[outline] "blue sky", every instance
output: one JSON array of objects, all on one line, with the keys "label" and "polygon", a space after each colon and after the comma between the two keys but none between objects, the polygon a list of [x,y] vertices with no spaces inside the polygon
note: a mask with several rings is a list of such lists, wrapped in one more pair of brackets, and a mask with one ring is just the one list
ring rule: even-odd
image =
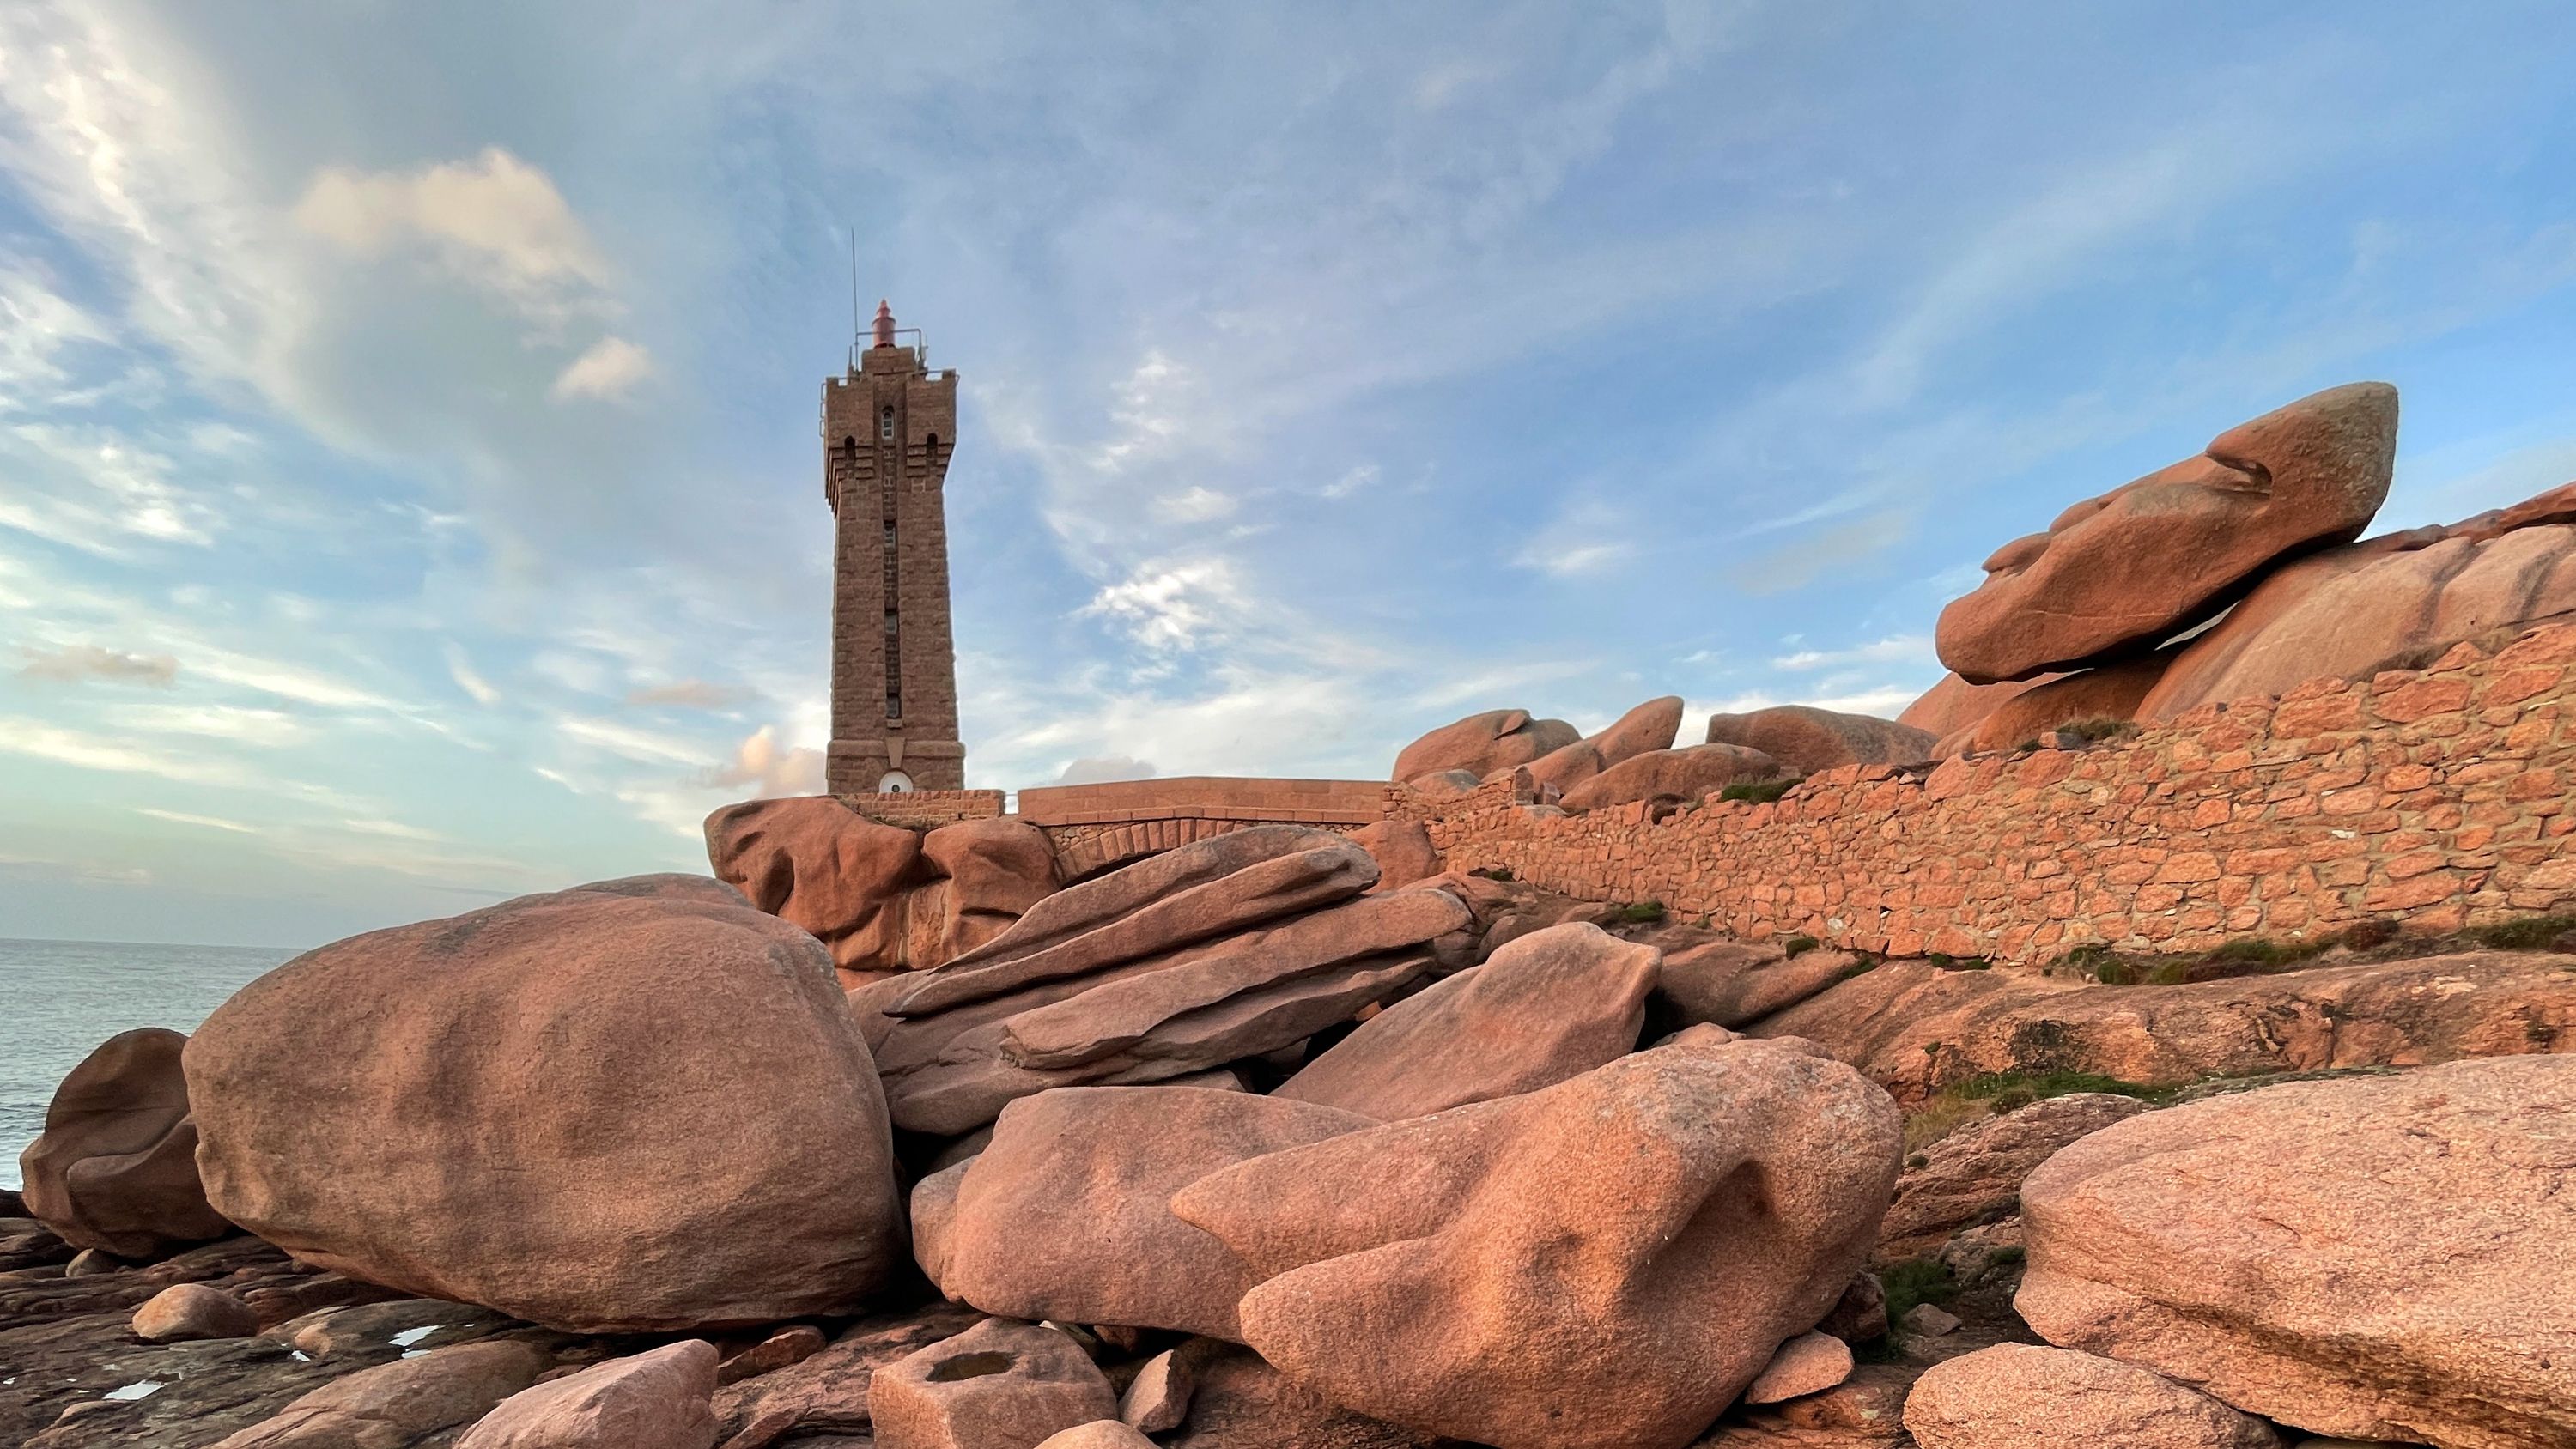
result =
[{"label": "blue sky", "polygon": [[848,260],[964,379],[948,493],[972,782],[1013,789],[1088,769],[1374,776],[1420,730],[1478,708],[1518,705],[1592,726],[1660,692],[1708,710],[1800,700],[1891,714],[1937,677],[1929,626],[1994,546],[2292,396],[2361,377],[2397,382],[2406,410],[2387,527],[2458,517],[2576,476],[2576,12],[2563,5],[1561,5],[1255,6],[442,4],[17,2],[0,11],[0,934],[296,945],[588,878],[702,864],[695,823],[727,799],[815,788],[823,738],[828,522],[819,494],[815,407],[849,333]]}]

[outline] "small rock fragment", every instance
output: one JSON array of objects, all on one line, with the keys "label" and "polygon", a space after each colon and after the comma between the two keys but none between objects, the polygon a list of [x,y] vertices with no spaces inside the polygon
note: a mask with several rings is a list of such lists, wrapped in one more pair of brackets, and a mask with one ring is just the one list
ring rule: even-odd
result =
[{"label": "small rock fragment", "polygon": [[1824,1391],[1844,1382],[1853,1370],[1854,1360],[1849,1346],[1839,1339],[1820,1332],[1811,1331],[1784,1342],[1772,1360],[1747,1389],[1743,1400],[1752,1406],[1769,1404]]},{"label": "small rock fragment", "polygon": [[1117,1402],[1105,1378],[1072,1340],[1054,1329],[1002,1319],[989,1319],[962,1334],[923,1349],[876,1372],[869,1393],[869,1411],[876,1449],[1032,1449],[1062,1430],[1116,1416]]},{"label": "small rock fragment", "polygon": [[132,1318],[132,1331],[148,1343],[165,1343],[247,1337],[259,1331],[258,1315],[236,1295],[208,1284],[186,1283],[166,1288],[139,1307]]}]

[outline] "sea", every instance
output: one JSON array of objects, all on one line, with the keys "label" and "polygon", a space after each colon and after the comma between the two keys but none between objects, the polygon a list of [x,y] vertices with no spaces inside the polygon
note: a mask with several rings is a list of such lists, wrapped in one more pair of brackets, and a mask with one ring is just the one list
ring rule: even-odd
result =
[{"label": "sea", "polygon": [[45,1111],[60,1080],[99,1044],[119,1032],[152,1025],[189,1032],[241,986],[297,954],[296,950],[131,943],[79,942],[0,938],[0,1187],[20,1187],[19,1155],[41,1130]]}]

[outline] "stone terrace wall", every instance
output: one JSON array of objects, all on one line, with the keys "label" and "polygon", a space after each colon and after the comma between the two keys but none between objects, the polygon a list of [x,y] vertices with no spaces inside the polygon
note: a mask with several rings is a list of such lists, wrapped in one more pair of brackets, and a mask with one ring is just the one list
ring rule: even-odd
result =
[{"label": "stone terrace wall", "polygon": [[1019,796],[1020,817],[1043,828],[1055,846],[1060,868],[1068,879],[1207,837],[1261,823],[1296,823],[1344,831],[1382,819],[1388,806],[1384,782],[1253,777],[1164,777],[1143,780],[1022,789]]},{"label": "stone terrace wall", "polygon": [[1753,939],[1798,933],[1869,952],[2044,961],[2081,942],[2142,951],[2206,950],[2233,936],[2309,937],[2373,918],[2432,933],[2576,903],[2576,727],[2569,723],[2576,625],[2536,629],[2491,657],[2464,643],[2424,671],[2306,683],[2285,696],[2206,706],[2132,738],[2090,748],[1957,758],[1935,766],[1842,768],[1814,775],[1774,804],[1710,801],[1670,814],[1633,804],[1575,816],[1515,799],[1509,776],[1443,802],[1392,789],[1390,815],[1424,822],[1453,870],[1500,867],[1546,889],[1596,901],[1661,901],[1674,912]]},{"label": "stone terrace wall", "polygon": [[922,829],[1002,816],[1005,802],[1002,790],[925,790],[895,793],[847,793],[837,797],[856,813],[882,823]]}]

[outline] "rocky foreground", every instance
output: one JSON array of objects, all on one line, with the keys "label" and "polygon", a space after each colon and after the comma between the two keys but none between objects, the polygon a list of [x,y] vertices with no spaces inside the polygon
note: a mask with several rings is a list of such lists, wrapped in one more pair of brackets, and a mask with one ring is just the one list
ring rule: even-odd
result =
[{"label": "rocky foreground", "polygon": [[[2576,1441],[2576,921],[2507,891],[2436,927],[2390,921],[2146,960],[2109,940],[2027,968],[1730,939],[1645,903],[1576,902],[1504,876],[1450,873],[1423,825],[1245,828],[1068,884],[1045,832],[1013,817],[913,831],[820,797],[729,806],[707,821],[712,874],[607,881],[333,943],[261,977],[188,1036],[145,1029],[106,1042],[63,1082],[0,1221],[0,1443],[157,1449],[1411,1449],[1474,1443],[1509,1449],[2352,1449],[2357,1444],[2529,1449]],[[2576,608],[2576,503],[2566,489],[2456,526],[2356,542],[2389,488],[2395,392],[2360,383],[2292,403],[2000,550],[1938,629],[1953,674],[1896,722],[1790,707],[1712,718],[1704,744],[1678,745],[1682,700],[1653,699],[1593,736],[1518,709],[1477,713],[1409,746],[1392,777],[1424,799],[1476,791],[1505,775],[1531,811],[1671,811],[1847,764],[1924,761],[2379,669]],[[2533,780],[2525,851],[2563,850],[2571,829],[2563,781]]]},{"label": "rocky foreground", "polygon": [[1374,856],[1335,835],[1284,825],[1216,837],[1059,891],[942,964],[841,988],[827,947],[706,877],[612,881],[322,947],[252,984],[195,1033],[129,1032],[65,1080],[0,1240],[0,1440],[40,1446],[686,1446],[1683,1446],[2280,1445],[2314,1434],[2470,1449],[2575,1442],[2576,1055],[2576,956],[2550,951],[2326,956],[2300,970],[2134,988],[1758,944],[1472,876],[1384,885]]}]

